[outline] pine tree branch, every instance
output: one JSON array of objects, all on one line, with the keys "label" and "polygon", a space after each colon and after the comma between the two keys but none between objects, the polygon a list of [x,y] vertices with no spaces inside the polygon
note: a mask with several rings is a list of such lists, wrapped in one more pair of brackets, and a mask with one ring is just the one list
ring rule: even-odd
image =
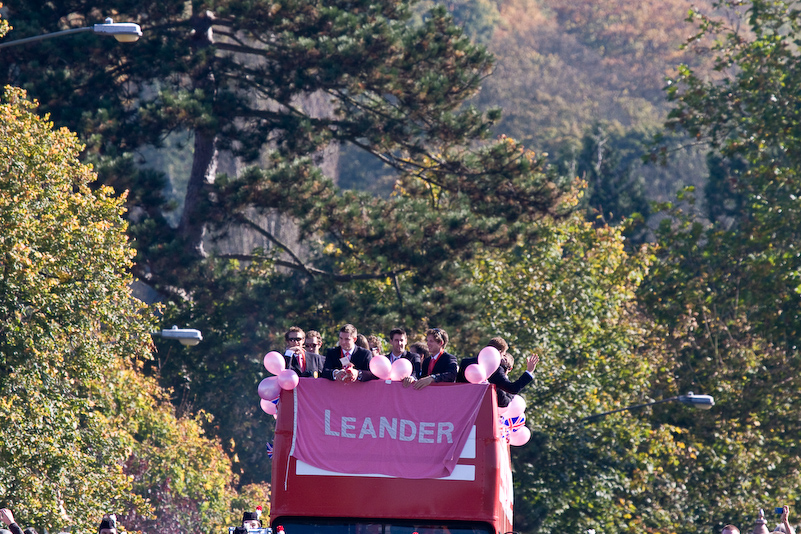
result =
[{"label": "pine tree branch", "polygon": [[399,280],[397,276],[397,273],[393,273],[392,276],[393,285],[394,285],[399,302],[399,304],[402,308],[403,304],[403,300],[400,287]]},{"label": "pine tree branch", "polygon": [[220,34],[240,44],[235,44],[220,42],[215,42],[215,48],[235,53],[255,55],[265,57],[269,57],[268,51],[247,46],[236,37],[234,35],[227,32],[217,32]]},{"label": "pine tree branch", "polygon": [[386,278],[396,279],[398,274],[410,271],[410,268],[403,268],[387,272],[375,273],[345,274],[339,274],[328,271],[283,260],[274,259],[268,256],[249,254],[221,254],[216,257],[224,259],[235,259],[241,261],[263,261],[268,260],[272,261],[275,265],[301,271],[311,276],[318,275],[326,277],[339,282],[345,282],[359,280],[372,280]]},{"label": "pine tree branch", "polygon": [[265,237],[282,249],[295,261],[296,268],[306,273],[308,276],[313,278],[315,274],[310,269],[291,248],[280,240],[274,235],[244,215],[237,215],[236,220],[251,228],[261,235]]}]

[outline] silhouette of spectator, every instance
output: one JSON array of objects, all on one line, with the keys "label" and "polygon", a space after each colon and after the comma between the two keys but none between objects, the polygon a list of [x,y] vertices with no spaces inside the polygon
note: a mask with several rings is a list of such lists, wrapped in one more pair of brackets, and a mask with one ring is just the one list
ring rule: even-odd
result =
[{"label": "silhouette of spectator", "polygon": [[98,528],[98,534],[118,534],[117,525],[117,519],[115,514],[110,514],[103,517]]},{"label": "silhouette of spectator", "polygon": [[0,509],[0,519],[8,528],[12,534],[23,534],[22,530],[19,526],[15,521],[12,513],[8,508]]}]

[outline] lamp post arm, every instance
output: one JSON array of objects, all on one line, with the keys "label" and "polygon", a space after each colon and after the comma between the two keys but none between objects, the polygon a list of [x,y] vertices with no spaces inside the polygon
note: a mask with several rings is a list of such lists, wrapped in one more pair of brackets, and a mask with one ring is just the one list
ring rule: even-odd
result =
[{"label": "lamp post arm", "polygon": [[76,33],[89,32],[94,31],[94,27],[90,26],[88,27],[74,28],[36,36],[0,43],[0,48],[34,42],[66,35]]},{"label": "lamp post arm", "polygon": [[680,400],[678,396],[676,396],[667,398],[637,405],[631,406],[596,414],[577,420],[576,423],[587,422],[592,422],[608,415],[624,411],[628,411],[658,404]]}]

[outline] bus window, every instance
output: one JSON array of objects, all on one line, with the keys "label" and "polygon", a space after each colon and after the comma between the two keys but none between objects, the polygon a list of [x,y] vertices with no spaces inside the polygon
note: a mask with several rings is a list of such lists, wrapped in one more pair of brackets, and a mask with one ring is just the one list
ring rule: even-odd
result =
[{"label": "bus window", "polygon": [[275,523],[274,527],[282,525],[286,534],[492,534],[493,532],[489,525],[471,523],[465,524],[453,522],[429,523],[402,522],[398,521],[384,522],[369,521],[316,519],[308,518],[285,518]]}]

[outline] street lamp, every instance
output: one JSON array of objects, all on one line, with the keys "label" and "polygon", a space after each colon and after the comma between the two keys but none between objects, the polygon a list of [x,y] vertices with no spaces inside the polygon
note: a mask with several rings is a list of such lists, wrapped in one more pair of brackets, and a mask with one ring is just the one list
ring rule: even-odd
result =
[{"label": "street lamp", "polygon": [[37,36],[0,43],[0,48],[18,45],[62,36],[75,33],[92,32],[97,34],[110,35],[120,42],[132,42],[136,41],[143,35],[140,26],[134,23],[114,23],[111,18],[107,18],[103,24],[96,24],[92,26],[69,29]]},{"label": "street lamp", "polygon": [[180,329],[176,326],[174,326],[170,329],[166,329],[156,332],[152,332],[151,335],[168,339],[174,339],[179,341],[183,346],[195,346],[203,339],[200,331],[196,329]]},{"label": "street lamp", "polygon": [[637,409],[658,404],[676,401],[701,409],[708,410],[714,405],[714,400],[712,396],[708,395],[697,395],[689,391],[686,395],[681,395],[637,405],[627,407],[592,415],[578,420],[577,422],[593,422],[610,414]]}]

